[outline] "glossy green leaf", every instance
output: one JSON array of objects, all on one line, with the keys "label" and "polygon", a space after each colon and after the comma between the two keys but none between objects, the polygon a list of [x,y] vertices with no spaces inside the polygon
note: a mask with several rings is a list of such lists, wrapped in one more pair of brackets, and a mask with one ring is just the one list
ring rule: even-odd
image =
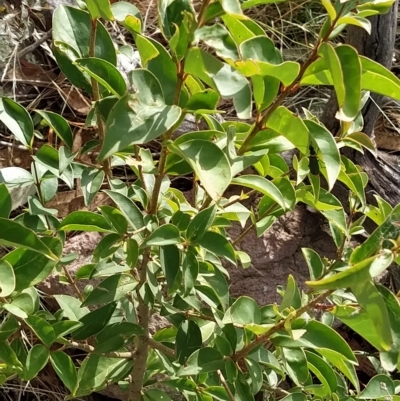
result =
[{"label": "glossy green leaf", "polygon": [[260,309],[256,302],[252,298],[244,296],[240,296],[226,312],[223,319],[223,323],[227,324],[231,323],[243,325],[252,324],[259,324],[261,320],[261,316]]},{"label": "glossy green leaf", "polygon": [[279,307],[279,310],[282,311],[286,309],[287,308],[293,307],[293,308],[297,309],[301,307],[301,295],[298,287],[293,276],[290,273],[288,277],[288,282],[285,291],[281,304]]},{"label": "glossy green leaf", "polygon": [[228,14],[238,15],[242,15],[243,14],[239,0],[219,0],[223,10]]},{"label": "glossy green leaf", "polygon": [[138,230],[144,227],[144,222],[142,213],[138,207],[131,199],[124,195],[118,192],[114,191],[107,190],[105,191],[110,198],[114,201],[123,215],[134,230]]},{"label": "glossy green leaf", "polygon": [[38,113],[54,131],[61,140],[63,141],[70,151],[72,151],[73,145],[73,136],[72,131],[69,124],[65,118],[58,114],[48,111],[36,110],[36,113]]},{"label": "glossy green leaf", "polygon": [[199,212],[191,221],[187,229],[186,235],[189,240],[193,242],[201,238],[205,233],[212,225],[214,221],[216,214],[216,207],[215,205]]},{"label": "glossy green leaf", "polygon": [[132,291],[136,287],[138,283],[131,275],[125,274],[114,274],[103,281],[96,287],[94,289],[83,302],[81,306],[93,305],[114,302],[112,301],[117,301],[124,296]]},{"label": "glossy green leaf", "polygon": [[212,231],[207,231],[203,236],[198,242],[199,245],[218,256],[224,257],[225,258],[232,263],[236,265],[236,256],[233,248],[230,242],[222,235]]},{"label": "glossy green leaf", "polygon": [[[126,89],[126,84],[124,79],[122,75],[114,65],[109,62],[105,60],[93,57],[87,58],[81,58],[74,61],[75,65],[77,65],[82,71],[86,73],[93,78],[105,88],[109,92],[118,98],[120,98],[125,95]],[[94,1],[99,1],[97,0],[91,0]],[[110,0],[106,0],[107,2]]]},{"label": "glossy green leaf", "polygon": [[291,379],[298,385],[304,384],[307,380],[309,375],[307,364],[307,360],[304,351],[301,349],[292,349],[282,348],[282,352],[284,359],[287,371]]},{"label": "glossy green leaf", "polygon": [[165,392],[161,390],[157,389],[149,389],[144,392],[144,401],[172,401],[172,400],[169,395]]},{"label": "glossy green leaf", "polygon": [[52,325],[56,338],[60,338],[65,336],[78,328],[82,326],[82,323],[77,321],[66,320],[62,320],[62,321],[57,322]]},{"label": "glossy green leaf", "polygon": [[217,92],[211,89],[206,89],[196,93],[190,97],[185,107],[185,109],[189,111],[202,113],[206,111],[206,110],[213,111],[217,108],[217,105],[219,100],[219,96]]},{"label": "glossy green leaf", "polygon": [[68,231],[74,231],[97,232],[110,232],[111,228],[106,219],[102,216],[98,214],[92,212],[80,211],[70,213],[66,218],[64,218],[61,222],[57,230]]},{"label": "glossy green leaf", "polygon": [[6,185],[4,183],[0,183],[0,217],[3,218],[8,219],[12,209],[12,199]]},{"label": "glossy green leaf", "polygon": [[111,9],[113,13],[115,20],[123,24],[125,28],[129,30],[133,34],[142,32],[142,18],[139,9],[134,5],[126,1],[119,1],[111,5]]},{"label": "glossy green leaf", "polygon": [[32,120],[27,110],[20,105],[9,98],[5,97],[0,97],[0,120],[22,144],[30,148],[31,147],[34,135],[34,129]]},{"label": "glossy green leaf", "polygon": [[162,246],[176,244],[180,243],[181,240],[179,231],[177,227],[171,224],[164,224],[151,233],[146,239],[142,246]]},{"label": "glossy green leaf", "polygon": [[40,253],[44,255],[49,259],[57,261],[58,258],[51,250],[35,233],[35,232],[25,227],[20,224],[10,220],[4,218],[0,218],[0,244],[8,246],[13,246],[31,250]]},{"label": "glossy green leaf", "polygon": [[7,297],[12,294],[14,290],[16,285],[16,281],[13,268],[10,263],[5,260],[0,260],[0,297]]},{"label": "glossy green leaf", "polygon": [[4,341],[0,343],[0,359],[2,360],[3,364],[7,365],[11,368],[14,367],[18,369],[18,371],[21,371],[22,365],[17,356],[15,352],[11,347],[8,342]]},{"label": "glossy green leaf", "polygon": [[400,100],[400,79],[396,77],[393,73],[380,64],[363,56],[359,56],[361,62],[362,70],[362,89],[367,90],[390,97],[397,100]]},{"label": "glossy green leaf", "polygon": [[285,210],[286,206],[283,196],[279,189],[269,180],[263,177],[255,175],[243,175],[233,179],[231,182],[234,185],[239,185],[256,190],[261,193],[271,198],[280,206]]},{"label": "glossy green leaf", "polygon": [[370,380],[363,391],[358,396],[359,399],[385,399],[395,394],[395,387],[392,379],[385,375],[381,374],[374,377]]},{"label": "glossy green leaf", "polygon": [[184,282],[185,295],[188,295],[190,293],[196,282],[197,277],[199,273],[199,264],[197,260],[196,256],[193,252],[188,251],[185,254],[182,264],[183,284]]},{"label": "glossy green leaf", "polygon": [[332,135],[325,127],[310,120],[305,120],[304,122],[308,130],[312,139],[317,145],[320,152],[320,156],[323,162],[326,169],[326,177],[330,191],[332,189],[335,182],[339,174],[341,167],[341,162],[339,152],[335,141]]},{"label": "glossy green leaf", "polygon": [[114,20],[114,17],[111,9],[110,0],[86,0],[86,4],[87,8],[88,9],[92,20],[99,18],[102,18],[108,21],[110,21]]},{"label": "glossy green leaf", "polygon": [[180,117],[181,113],[181,109],[177,106],[157,105],[150,105],[141,103],[134,94],[127,94],[118,101],[111,111],[107,120],[105,138],[99,156],[100,162],[130,145],[137,144],[144,144],[164,134],[173,127]]},{"label": "glossy green leaf", "polygon": [[13,334],[19,329],[20,325],[18,321],[13,315],[9,314],[7,318],[3,320],[3,321],[0,327],[0,342],[5,341]]},{"label": "glossy green leaf", "polygon": [[192,47],[189,51],[185,64],[185,72],[193,75],[199,78],[211,87],[218,90],[222,98],[227,99],[232,98],[237,114],[239,118],[250,118],[251,112],[251,92],[249,84],[247,80],[230,66],[223,63],[213,56],[196,47]]},{"label": "glossy green leaf", "polygon": [[209,386],[205,388],[204,387],[204,392],[209,395],[213,397],[213,400],[222,401],[229,401],[231,400],[227,392],[224,387],[220,386]]},{"label": "glossy green leaf", "polygon": [[312,365],[313,367],[312,372],[317,376],[321,383],[323,383],[326,385],[323,387],[329,387],[329,394],[336,391],[338,385],[337,378],[333,369],[325,360],[314,353],[309,351],[304,351],[307,358],[308,365]]},{"label": "glossy green leaf", "polygon": [[50,355],[50,360],[53,368],[63,383],[68,389],[72,394],[74,394],[78,384],[78,379],[76,369],[72,360],[70,356],[65,353],[61,351],[53,351]]},{"label": "glossy green leaf", "polygon": [[375,286],[372,281],[367,281],[355,284],[351,288],[360,306],[367,314],[375,328],[379,341],[379,350],[387,351],[390,350],[393,340],[391,332],[388,328],[390,324],[388,312],[384,300],[382,296]]},{"label": "glossy green leaf", "polygon": [[84,315],[79,321],[84,325],[72,333],[72,337],[77,340],[83,340],[99,332],[106,326],[110,319],[116,307],[116,303],[110,303],[102,307]]},{"label": "glossy green leaf", "polygon": [[83,191],[84,200],[85,206],[90,205],[94,198],[100,190],[103,183],[105,174],[103,170],[92,168],[86,168],[82,173],[81,184]]},{"label": "glossy green leaf", "polygon": [[209,347],[205,347],[194,352],[187,360],[185,366],[183,366],[177,371],[178,376],[190,376],[202,373],[207,373],[216,371],[224,368],[224,360],[222,354],[218,350]]},{"label": "glossy green leaf", "polygon": [[24,380],[29,381],[36,377],[41,370],[45,367],[47,363],[49,358],[50,352],[46,347],[40,344],[36,344],[29,350],[26,362],[24,376]]},{"label": "glossy green leaf", "polygon": [[173,293],[181,283],[178,280],[180,276],[180,268],[179,270],[180,262],[180,252],[176,245],[169,245],[161,247],[160,252],[160,259],[161,267],[164,273],[167,283],[169,293]]},{"label": "glossy green leaf", "polygon": [[309,248],[302,248],[302,252],[308,266],[309,271],[311,280],[316,280],[320,277],[321,277],[324,271],[325,270],[324,265],[319,255],[313,250]]},{"label": "glossy green leaf", "polygon": [[121,211],[113,207],[107,205],[103,205],[99,207],[99,208],[102,214],[111,226],[120,234],[124,234],[127,232],[128,226],[127,220],[121,212]]},{"label": "glossy green leaf", "polygon": [[129,79],[132,84],[133,89],[138,93],[137,96],[138,101],[146,105],[158,105],[160,106],[165,105],[164,96],[162,88],[160,82],[157,78],[151,71],[144,69],[139,68],[132,71],[128,74]]},{"label": "glossy green leaf", "polygon": [[185,320],[180,324],[176,337],[176,346],[175,344],[177,360],[180,364],[184,365],[188,357],[193,353],[201,348],[202,344],[202,337],[201,332],[198,326],[194,321],[190,320]]},{"label": "glossy green leaf", "polygon": [[54,297],[65,315],[68,319],[74,321],[78,321],[84,316],[90,312],[88,308],[84,307],[81,307],[81,301],[71,296],[67,295],[55,295]]},{"label": "glossy green leaf", "polygon": [[56,339],[55,333],[53,327],[45,320],[37,316],[32,315],[25,319],[25,321],[30,327],[41,341],[50,348],[51,345]]},{"label": "glossy green leaf", "polygon": [[306,394],[302,393],[293,393],[288,395],[283,398],[281,398],[281,401],[306,401],[307,399],[307,398]]},{"label": "glossy green leaf", "polygon": [[318,281],[307,281],[306,284],[312,288],[321,289],[333,289],[350,287],[357,284],[368,281],[382,273],[393,261],[393,253],[389,250],[383,250],[380,254],[376,255],[354,265],[339,273]]},{"label": "glossy green leaf", "polygon": [[[18,248],[4,256],[3,260],[11,264],[13,268],[16,282],[15,287],[15,291],[20,291],[37,284],[44,280],[51,273],[57,262],[57,260],[51,260],[46,256],[38,252],[26,249]],[[62,247],[60,241],[56,238],[45,237],[41,240],[52,250],[55,255],[60,257],[62,252]]]},{"label": "glossy green leaf", "polygon": [[177,154],[189,163],[206,191],[213,200],[218,202],[229,185],[231,180],[231,172],[229,162],[225,154],[218,146],[211,142],[203,140],[199,140],[193,139],[178,145],[170,145],[168,149]]}]

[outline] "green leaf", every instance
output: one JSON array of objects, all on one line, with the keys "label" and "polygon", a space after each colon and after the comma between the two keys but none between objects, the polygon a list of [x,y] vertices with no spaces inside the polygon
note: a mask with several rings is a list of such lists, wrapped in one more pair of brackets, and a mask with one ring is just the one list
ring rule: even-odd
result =
[{"label": "green leaf", "polygon": [[138,33],[142,33],[142,19],[139,11],[137,7],[130,3],[125,1],[119,1],[111,5],[111,9],[113,13],[115,20],[121,23],[127,29],[133,34]]},{"label": "green leaf", "polygon": [[305,353],[309,367],[312,365],[313,367],[312,372],[317,376],[321,383],[325,383],[326,391],[329,387],[329,394],[336,391],[338,385],[336,376],[334,371],[330,365],[323,359],[313,352],[305,351]]},{"label": "green leaf", "polygon": [[116,67],[112,64],[105,60],[100,59],[92,57],[87,58],[81,58],[74,61],[74,64],[78,66],[82,71],[86,73],[93,78],[105,88],[111,94],[117,97],[117,98],[121,98],[126,92],[126,84],[124,79],[122,75]]},{"label": "green leaf", "polygon": [[206,111],[214,111],[217,107],[218,102],[219,100],[219,96],[217,92],[211,89],[205,89],[194,94],[190,97],[185,107],[188,112],[198,112],[200,115]]},{"label": "green leaf", "polygon": [[10,214],[12,210],[12,199],[6,185],[4,183],[0,183],[0,217],[3,218],[8,219]]},{"label": "green leaf", "polygon": [[17,103],[10,99],[5,97],[0,97],[0,120],[22,144],[29,148],[31,148],[34,135],[34,129],[32,120],[27,110]]},{"label": "green leaf", "polygon": [[261,320],[261,316],[260,309],[256,302],[252,298],[245,296],[240,296],[226,312],[223,319],[223,324],[230,324],[230,323],[242,325],[253,324],[260,324]]},{"label": "green leaf", "polygon": [[279,106],[270,116],[267,121],[267,127],[272,129],[277,132],[284,137],[289,141],[297,148],[304,153],[305,149],[308,149],[310,139],[309,138],[309,132],[303,120],[283,106]]},{"label": "green leaf", "polygon": [[200,28],[195,31],[195,43],[202,41],[208,46],[214,49],[217,55],[222,58],[236,60],[240,57],[236,45],[231,36],[229,32],[223,25],[219,24],[215,24],[213,25],[207,25]]},{"label": "green leaf", "polygon": [[236,264],[236,255],[232,245],[225,237],[218,233],[211,231],[207,231],[203,236],[198,242],[199,245],[218,256],[224,257],[229,261],[234,264]]},{"label": "green leaf", "polygon": [[180,268],[179,270],[180,262],[180,252],[176,245],[168,245],[161,247],[160,252],[160,259],[161,267],[164,273],[167,283],[168,291],[170,294],[174,292],[181,283],[177,281],[180,276]]},{"label": "green leaf", "polygon": [[285,293],[280,306],[279,305],[279,310],[280,312],[286,309],[287,308],[293,307],[293,308],[297,309],[301,307],[301,295],[294,278],[291,274],[290,275],[289,273],[287,286],[285,290]]},{"label": "green leaf", "polygon": [[95,344],[95,348],[97,353],[105,353],[118,350],[122,347],[125,343],[126,338],[133,336],[143,335],[143,328],[137,324],[126,322],[119,322],[106,326],[96,337]]},{"label": "green leaf", "polygon": [[164,94],[160,82],[154,74],[150,71],[146,69],[139,68],[132,71],[128,74],[129,79],[132,84],[133,89],[137,92],[137,100],[142,103],[146,105],[156,105],[161,106],[165,105]]},{"label": "green leaf", "polygon": [[200,239],[205,233],[212,225],[214,221],[216,214],[216,204],[210,207],[199,212],[191,221],[187,229],[186,235],[188,240],[194,242]]},{"label": "green leaf", "polygon": [[[65,74],[72,84],[85,90],[90,94],[92,90],[88,80],[82,73],[73,63],[76,59],[89,57],[89,50],[91,23],[89,13],[73,7],[63,5],[55,9],[53,16],[53,33],[54,53],[58,64],[63,73]],[[116,54],[112,39],[103,25],[98,20],[97,24],[95,44],[95,52],[94,57],[107,61],[116,66]]]},{"label": "green leaf", "polygon": [[86,207],[91,203],[98,192],[100,190],[103,183],[105,174],[103,170],[100,170],[96,168],[91,168],[89,167],[84,169],[82,173],[81,184],[83,190],[84,202]]},{"label": "green leaf", "polygon": [[58,261],[58,258],[44,242],[31,230],[13,221],[4,218],[0,218],[0,244],[28,249],[35,251],[44,255],[51,260]]},{"label": "green leaf", "polygon": [[148,236],[145,241],[142,245],[142,247],[153,246],[163,246],[168,245],[177,244],[181,242],[180,233],[177,227],[171,224],[165,224],[159,227]]},{"label": "green leaf", "polygon": [[302,252],[308,266],[309,271],[311,280],[316,280],[320,277],[321,277],[325,269],[324,266],[323,262],[318,253],[317,253],[313,250],[309,248],[302,248]]},{"label": "green leaf", "polygon": [[29,381],[36,377],[41,370],[45,367],[47,363],[49,358],[50,352],[46,347],[40,344],[36,344],[29,350],[26,362],[24,376],[24,380]]},{"label": "green leaf", "polygon": [[265,178],[255,175],[243,175],[232,179],[231,184],[235,185],[239,185],[256,190],[261,193],[271,198],[280,206],[285,210],[287,206],[284,199],[282,194],[278,188],[272,182]]},{"label": "green leaf", "polygon": [[74,396],[78,383],[78,379],[76,370],[73,362],[71,358],[65,353],[61,351],[53,351],[50,356],[50,360],[53,368],[63,383]]},{"label": "green leaf", "polygon": [[340,172],[341,167],[341,163],[340,156],[336,143],[332,135],[325,127],[310,120],[305,120],[304,122],[308,130],[312,139],[316,143],[318,148],[320,151],[320,157],[324,163],[324,167],[326,170],[326,177],[328,185],[329,190],[331,190]]},{"label": "green leaf", "polygon": [[138,207],[131,199],[124,195],[118,192],[114,191],[107,190],[105,191],[110,198],[114,201],[123,215],[134,230],[139,230],[145,226],[142,213]]},{"label": "green leaf", "polygon": [[370,280],[382,273],[393,261],[393,255],[390,250],[384,249],[381,253],[358,263],[339,273],[318,281],[307,281],[306,284],[311,287],[319,290],[344,288],[353,286]]},{"label": "green leaf", "polygon": [[113,21],[114,19],[109,0],[86,0],[86,4],[87,8],[88,9],[92,20],[99,19],[97,18],[102,18],[108,21]]},{"label": "green leaf", "polygon": [[122,235],[126,233],[128,229],[128,224],[126,219],[122,213],[121,212],[121,211],[113,207],[107,205],[103,205],[99,207],[99,208],[102,214],[110,225],[111,226],[120,234]]},{"label": "green leaf", "polygon": [[188,357],[193,353],[201,348],[202,344],[202,335],[200,330],[198,326],[194,321],[190,320],[185,320],[180,324],[176,337],[175,347],[176,349],[176,357],[180,365],[184,365]]},{"label": "green leaf", "polygon": [[175,125],[179,119],[181,114],[181,109],[177,106],[157,105],[150,105],[142,103],[137,99],[137,95],[131,94],[127,94],[118,101],[111,111],[107,120],[105,138],[98,159],[101,161],[122,150],[128,146],[135,144],[144,144],[164,134]]},{"label": "green leaf", "polygon": [[213,400],[224,401],[231,401],[231,399],[228,394],[224,387],[218,386],[209,386],[203,389],[204,393],[205,393],[212,396]]},{"label": "green leaf", "polygon": [[82,323],[77,321],[66,320],[62,320],[62,321],[57,322],[52,325],[57,339],[65,336],[78,328],[82,326]]},{"label": "green leaf", "polygon": [[185,255],[183,261],[182,266],[183,280],[185,292],[185,296],[189,294],[194,286],[199,273],[199,264],[195,255],[193,252],[188,251]]},{"label": "green leaf", "polygon": [[232,98],[237,114],[238,118],[250,118],[251,114],[251,91],[249,83],[242,75],[227,64],[223,63],[213,56],[202,50],[196,47],[190,49],[185,62],[185,73],[194,75],[199,78],[212,88],[217,89],[223,99],[228,99]]},{"label": "green leaf", "polygon": [[282,348],[282,353],[284,358],[287,371],[291,379],[299,386],[303,384],[307,381],[309,374],[308,370],[307,361],[304,351],[301,349],[292,349]]},{"label": "green leaf", "polygon": [[262,371],[259,363],[250,358],[246,358],[245,361],[247,369],[249,373],[249,376],[251,380],[251,384],[252,394],[256,394],[261,390],[263,383],[263,373]]},{"label": "green leaf", "polygon": [[84,340],[93,335],[99,332],[106,326],[110,319],[116,307],[116,303],[110,303],[102,307],[84,315],[79,321],[84,325],[72,333],[72,337],[77,340]]},{"label": "green leaf", "polygon": [[[45,279],[51,272],[57,262],[56,260],[49,260],[49,258],[35,251],[28,250],[19,248],[9,253],[3,257],[3,261],[8,261],[13,267],[16,282],[15,291],[20,291],[37,284]],[[43,242],[59,257],[61,256],[62,250],[61,242],[56,238],[43,237]]]},{"label": "green leaf", "polygon": [[90,312],[88,308],[80,306],[82,305],[81,301],[73,297],[66,295],[55,295],[54,297],[65,315],[68,319],[74,321],[78,321]]},{"label": "green leaf", "polygon": [[13,268],[10,263],[5,260],[0,260],[0,297],[5,298],[3,297],[8,297],[15,290],[16,282]]},{"label": "green leaf", "polygon": [[351,287],[352,291],[356,298],[361,308],[366,312],[376,331],[379,341],[379,345],[378,349],[381,351],[386,351],[390,350],[393,340],[391,332],[388,328],[390,324],[388,312],[385,304],[384,299],[371,280],[364,282],[359,282]]},{"label": "green leaf", "polygon": [[20,325],[18,321],[13,315],[9,314],[7,318],[4,319],[0,327],[0,342],[5,341],[13,334],[19,329]]},{"label": "green leaf", "polygon": [[378,375],[372,378],[368,383],[364,390],[358,395],[357,399],[375,399],[373,400],[381,399],[385,399],[395,394],[395,387],[392,379],[386,375]]},{"label": "green leaf", "polygon": [[188,162],[196,174],[207,193],[217,203],[231,182],[231,171],[229,162],[224,152],[215,144],[211,142],[203,140],[199,140],[193,139],[178,145],[170,144],[168,148]]},{"label": "green leaf", "polygon": [[53,130],[62,141],[63,141],[70,151],[72,151],[73,145],[73,136],[72,131],[69,124],[65,118],[58,114],[48,111],[35,110],[47,123]]},{"label": "green leaf", "polygon": [[[293,393],[288,395],[283,398],[280,399],[280,401],[306,401],[307,399],[307,398],[306,394],[302,393]],[[254,1],[256,0],[252,0]]]},{"label": "green leaf", "polygon": [[22,365],[20,361],[19,361],[15,352],[10,346],[8,342],[4,341],[0,343],[0,360],[2,360],[3,364],[7,365],[11,368],[17,368],[19,372],[20,370],[21,372]]},{"label": "green leaf", "polygon": [[126,274],[116,274],[107,278],[103,281],[96,287],[94,289],[83,302],[81,306],[93,305],[113,302],[118,300],[123,297],[127,294],[131,292],[138,284],[136,280],[130,275]]},{"label": "green leaf", "polygon": [[189,376],[196,375],[202,373],[208,373],[216,371],[224,368],[224,360],[222,355],[217,349],[206,347],[194,352],[187,360],[185,365],[178,370],[177,375],[180,376]]},{"label": "green leaf", "polygon": [[172,400],[168,394],[158,389],[149,389],[144,392],[144,400],[147,401],[172,401]]},{"label": "green leaf", "polygon": [[361,62],[362,70],[362,89],[377,93],[386,96],[390,97],[397,100],[400,100],[400,80],[391,72],[382,65],[363,56],[358,56]]},{"label": "green leaf", "polygon": [[45,320],[37,316],[32,315],[27,317],[25,321],[31,328],[37,336],[46,346],[50,347],[51,345],[56,339],[55,333],[53,327]]},{"label": "green leaf", "polygon": [[108,232],[112,231],[110,226],[107,221],[104,217],[98,214],[92,212],[80,211],[70,213],[66,218],[64,218],[61,222],[57,230],[66,231],[74,231],[97,232]]}]

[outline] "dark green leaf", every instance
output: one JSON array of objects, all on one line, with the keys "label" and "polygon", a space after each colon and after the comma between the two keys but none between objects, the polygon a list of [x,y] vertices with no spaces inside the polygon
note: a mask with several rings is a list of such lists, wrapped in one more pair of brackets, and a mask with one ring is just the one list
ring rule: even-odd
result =
[{"label": "dark green leaf", "polygon": [[176,354],[178,362],[182,365],[184,365],[188,357],[194,352],[200,349],[202,345],[202,335],[199,327],[194,321],[190,320],[186,320],[181,323],[176,336]]},{"label": "dark green leaf", "polygon": [[50,360],[53,367],[58,376],[71,393],[74,394],[77,387],[78,381],[77,373],[73,362],[71,358],[65,353],[61,351],[53,351],[50,356]]},{"label": "dark green leaf", "polygon": [[87,167],[89,168],[84,169],[82,173],[81,184],[82,186],[85,205],[86,206],[90,205],[96,195],[101,188],[104,178],[105,174],[103,170]]},{"label": "dark green leaf", "polygon": [[180,252],[176,245],[169,245],[161,247],[160,252],[160,261],[167,283],[169,293],[173,293],[181,283],[177,281],[180,275],[180,268],[179,270],[180,262]]},{"label": "dark green leaf", "polygon": [[222,354],[214,348],[206,347],[193,353],[187,360],[185,366],[181,367],[177,373],[180,376],[190,376],[202,373],[207,373],[216,371],[224,368],[224,360]]},{"label": "dark green leaf", "polygon": [[89,313],[84,315],[79,321],[84,325],[72,333],[72,337],[77,340],[83,340],[99,332],[106,326],[110,319],[116,307],[116,303],[110,303],[106,305]]},{"label": "dark green leaf", "polygon": [[142,247],[151,246],[163,246],[176,244],[180,243],[180,235],[179,231],[177,227],[171,224],[164,224],[151,233],[146,239],[142,246]]},{"label": "dark green leaf", "polygon": [[92,212],[80,211],[70,213],[65,219],[63,219],[58,228],[59,230],[64,231],[74,231],[97,232],[110,232],[111,228],[106,219],[102,216],[98,214]]},{"label": "dark green leaf", "polygon": [[3,218],[8,219],[12,209],[12,200],[9,192],[5,184],[4,183],[0,183],[0,217]]},{"label": "dark green leaf", "polygon": [[172,401],[172,400],[168,394],[158,389],[149,389],[144,392],[144,400],[147,401]]},{"label": "dark green leaf", "polygon": [[49,125],[54,131],[61,140],[63,141],[70,151],[72,151],[73,145],[73,136],[72,131],[67,120],[60,115],[52,112],[48,111],[35,110]]},{"label": "dark green leaf", "polygon": [[311,280],[317,280],[323,274],[324,270],[324,265],[321,258],[320,257],[315,251],[309,248],[302,248],[302,252],[308,266],[309,271]]},{"label": "dark green leaf", "polygon": [[99,208],[102,214],[110,225],[111,226],[120,234],[122,235],[126,233],[128,228],[128,224],[126,219],[122,213],[117,209],[113,207],[107,205],[103,205],[99,207]]},{"label": "dark green leaf", "polygon": [[9,262],[5,260],[0,260],[0,297],[5,298],[3,297],[7,297],[12,294],[12,293],[15,289],[16,283],[16,281],[13,268]]},{"label": "dark green leaf", "polygon": [[250,324],[259,324],[261,320],[261,316],[260,309],[256,302],[252,298],[245,296],[239,297],[227,311],[224,316],[223,323],[230,324],[230,323],[243,325]]},{"label": "dark green leaf", "polygon": [[53,327],[45,320],[37,316],[32,315],[25,319],[25,321],[31,328],[42,342],[49,347],[56,339],[55,333]]},{"label": "dark green leaf", "polygon": [[292,380],[298,385],[304,384],[307,380],[309,375],[307,364],[307,360],[304,351],[301,349],[292,349],[282,348],[282,352],[284,357],[285,362],[287,371]]},{"label": "dark green leaf", "polygon": [[77,321],[66,320],[62,320],[53,324],[53,329],[55,333],[56,338],[64,337],[66,335],[70,333],[78,328],[82,326],[82,323]]},{"label": "dark green leaf", "polygon": [[211,231],[209,231],[204,234],[202,238],[198,241],[199,245],[218,256],[222,256],[232,263],[236,265],[236,255],[232,245],[226,238],[219,233]]},{"label": "dark green leaf", "polygon": [[195,242],[195,241],[199,240],[212,225],[214,221],[216,214],[216,205],[215,205],[199,212],[192,220],[189,225],[187,229],[186,235],[189,241]]},{"label": "dark green leaf", "polygon": [[[105,88],[109,92],[119,98],[126,94],[126,84],[124,79],[121,73],[117,69],[114,65],[107,61],[97,58],[92,57],[88,58],[82,58],[78,59],[74,62],[82,71],[86,73],[93,78]],[[110,0],[106,0],[107,2]]]},{"label": "dark green leaf", "polygon": [[24,380],[29,381],[36,377],[41,370],[45,367],[47,363],[49,358],[50,352],[46,347],[40,344],[36,344],[29,350],[26,362],[24,376]]},{"label": "dark green leaf", "polygon": [[57,262],[58,258],[46,244],[31,230],[13,221],[4,218],[0,218],[0,244],[28,249],[35,251],[44,255],[48,258]]},{"label": "dark green leaf", "polygon": [[10,99],[5,97],[0,97],[0,120],[22,144],[30,148],[34,137],[34,129],[32,120],[28,112],[22,106]]},{"label": "dark green leaf", "polygon": [[124,195],[115,191],[111,191],[107,190],[106,192],[109,197],[113,200],[127,220],[128,222],[134,230],[138,230],[144,227],[144,222],[142,213],[135,203],[131,199]]}]

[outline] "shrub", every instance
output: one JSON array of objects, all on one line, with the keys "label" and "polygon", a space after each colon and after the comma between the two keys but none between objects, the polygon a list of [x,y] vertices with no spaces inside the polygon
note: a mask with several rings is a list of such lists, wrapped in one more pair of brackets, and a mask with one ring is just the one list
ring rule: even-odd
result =
[{"label": "shrub", "polygon": [[[399,304],[395,294],[373,280],[394,262],[399,263],[400,206],[393,208],[378,196],[376,207],[367,203],[365,191],[367,174],[339,151],[345,147],[375,153],[371,139],[362,132],[362,109],[370,91],[400,99],[400,80],[382,66],[358,54],[351,46],[331,42],[349,23],[370,30],[368,16],[387,12],[393,1],[347,2],[321,0],[328,14],[316,42],[304,64],[283,60],[281,53],[257,22],[244,15],[242,11],[270,0],[204,0],[196,13],[190,0],[159,1],[158,8],[162,43],[142,33],[142,18],[134,5],[122,1],[110,5],[108,0],[87,0],[87,10],[60,5],[53,17],[53,51],[59,67],[71,83],[92,97],[94,104],[85,124],[97,128],[98,136],[77,150],[70,124],[59,114],[35,109],[35,120],[22,106],[5,96],[0,103],[0,119],[31,154],[32,169],[9,167],[0,170],[0,242],[10,250],[0,261],[0,308],[3,317],[0,332],[0,383],[17,376],[22,380],[32,380],[49,362],[70,393],[68,399],[84,396],[115,382],[127,389],[129,400],[169,400],[167,393],[151,386],[160,373],[163,384],[183,394],[189,400],[250,400],[262,390],[272,399],[296,400],[398,399],[398,384],[388,375],[398,367],[400,345]],[[280,217],[304,203],[326,217],[337,251],[337,260],[326,260],[311,249],[302,249],[310,274],[307,291],[301,291],[290,275],[280,304],[259,306],[249,297],[232,298],[229,294],[227,265],[249,266],[251,258],[237,247],[241,239],[253,228],[260,237]],[[309,110],[298,116],[283,105],[286,98],[305,85],[332,85],[338,98],[340,133],[334,137]],[[374,361],[382,372],[361,391],[355,368],[358,359],[347,343],[331,326],[335,317],[361,335],[377,350]],[[86,207],[101,190],[113,201],[113,206],[101,205],[97,212],[74,211],[61,220],[47,204],[56,194],[59,180],[72,188],[75,179],[80,179]],[[73,278],[67,269],[72,257],[62,254],[67,232],[102,232],[91,262],[81,267]],[[76,296],[55,294],[59,309],[51,313],[42,308],[36,285],[55,272],[75,289]],[[101,21],[117,21],[132,35],[135,45],[117,49]],[[56,147],[46,144],[34,150],[37,121],[55,131],[62,145]],[[129,87],[117,67],[117,52],[131,58],[136,48],[143,66],[128,73]],[[216,116],[220,99],[232,99],[237,120],[222,122]],[[171,177],[191,176],[193,197],[189,202],[180,190],[171,187]],[[173,136],[188,114],[209,128]],[[364,220],[371,219],[377,227],[362,245],[352,246],[352,236],[364,232]],[[331,191],[338,180],[349,189],[348,212]],[[157,312],[172,324],[151,336],[148,323]],[[136,176],[132,185],[112,177],[115,166],[125,166]],[[9,217],[19,200],[10,195],[22,188],[28,208]],[[257,206],[249,210],[241,202],[255,192],[262,196]],[[229,238],[229,227],[239,221],[245,229],[237,239]],[[230,185],[245,188],[241,194],[227,199],[224,195]],[[72,349],[84,350],[86,356],[80,365],[73,358]],[[98,151],[96,163],[84,162],[83,154]],[[146,144],[159,139],[160,152],[154,155]],[[289,166],[280,154],[296,148]],[[20,333],[29,332],[34,341],[28,344]],[[83,292],[76,283],[89,281]],[[102,280],[94,287],[90,283],[93,278]],[[289,379],[290,391],[281,386]]]}]

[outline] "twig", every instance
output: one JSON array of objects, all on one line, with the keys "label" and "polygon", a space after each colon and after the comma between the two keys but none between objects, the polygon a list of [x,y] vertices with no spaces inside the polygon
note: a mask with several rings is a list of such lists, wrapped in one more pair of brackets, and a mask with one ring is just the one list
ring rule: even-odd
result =
[{"label": "twig", "polygon": [[231,401],[235,401],[235,398],[230,389],[220,369],[219,371],[218,369],[217,373],[221,382],[227,393],[229,398]]},{"label": "twig", "polygon": [[45,33],[42,37],[30,45],[26,47],[17,53],[16,57],[19,59],[23,58],[23,57],[32,52],[36,49],[43,43],[52,37],[52,29],[51,29]]}]

